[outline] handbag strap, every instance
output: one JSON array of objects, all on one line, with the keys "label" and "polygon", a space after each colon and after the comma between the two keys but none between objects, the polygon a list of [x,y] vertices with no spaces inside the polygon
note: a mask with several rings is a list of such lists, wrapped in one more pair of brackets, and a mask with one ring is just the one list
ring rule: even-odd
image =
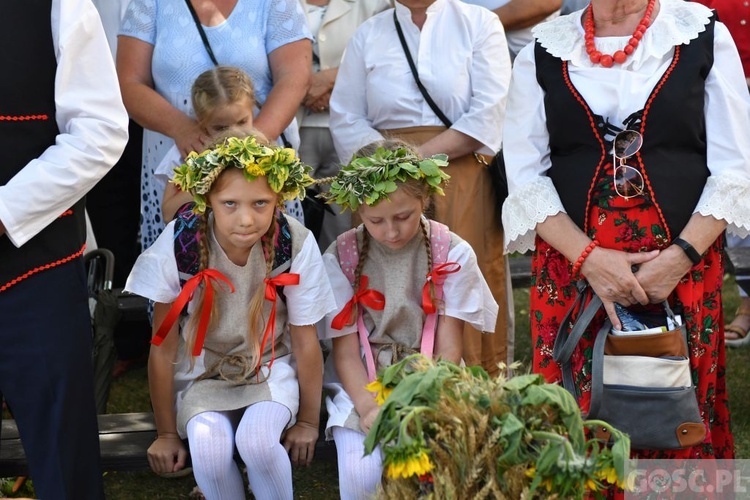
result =
[{"label": "handbag strap", "polygon": [[400,24],[397,17],[396,11],[394,8],[394,21],[398,36],[415,81],[423,97],[432,110],[448,129],[452,126],[452,122],[447,117],[439,108],[431,97],[419,78],[418,72],[408,47]]},{"label": "handbag strap", "polygon": [[185,0],[185,1],[192,16],[202,41],[205,48],[211,60],[215,66],[220,66],[214,54],[207,37],[202,25],[196,12],[190,0]]},{"label": "handbag strap", "polygon": [[603,397],[603,364],[605,345],[607,336],[611,328],[611,322],[607,318],[598,332],[593,346],[592,355],[591,382],[591,389],[589,409],[586,418],[597,418]]},{"label": "handbag strap", "polygon": [[584,303],[587,295],[588,286],[585,281],[581,281],[576,284],[578,291],[578,296],[562,321],[553,347],[553,359],[560,364],[567,362],[571,359],[572,354],[586,329],[602,305],[601,299],[596,294],[592,294],[592,298],[588,305],[583,309],[569,334],[567,330],[567,326],[570,322],[573,313],[576,309],[580,310]]}]

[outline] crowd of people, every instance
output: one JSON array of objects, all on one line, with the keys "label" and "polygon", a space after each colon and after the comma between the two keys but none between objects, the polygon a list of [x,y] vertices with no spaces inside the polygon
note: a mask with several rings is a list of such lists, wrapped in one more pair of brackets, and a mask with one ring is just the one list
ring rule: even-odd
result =
[{"label": "crowd of people", "polygon": [[[12,70],[1,85],[10,97],[0,118],[5,160],[0,195],[0,306],[4,344],[0,389],[17,420],[38,494],[43,498],[102,498],[91,372],[82,368],[90,358],[90,326],[84,270],[84,195],[94,187],[87,206],[99,243],[117,254],[117,284],[152,301],[153,336],[148,357],[149,386],[158,434],[147,455],[153,471],[166,477],[185,471],[189,448],[193,476],[206,499],[244,498],[244,481],[233,455],[240,454],[256,498],[293,498],[291,465],[308,465],[313,457],[324,395],[327,418],[324,436],[336,442],[341,497],[366,499],[376,490],[383,468],[381,450],[364,456],[364,440],[379,410],[369,385],[377,371],[415,352],[483,368],[492,376],[514,359],[514,315],[508,253],[532,253],[530,309],[533,369],[552,383],[562,380],[552,347],[584,279],[603,304],[571,358],[581,411],[587,412],[591,386],[591,344],[605,319],[621,328],[615,305],[647,312],[667,300],[686,322],[693,382],[707,433],[699,447],[668,451],[634,450],[636,456],[654,458],[734,458],[724,374],[724,328],[721,303],[724,237],[750,235],[750,96],[748,92],[746,23],[734,21],[748,9],[732,0],[533,0],[124,0],[109,2],[88,0],[29,0],[13,8],[5,42],[24,52],[0,55]],[[750,328],[750,299],[744,299],[725,341],[741,346]]]}]

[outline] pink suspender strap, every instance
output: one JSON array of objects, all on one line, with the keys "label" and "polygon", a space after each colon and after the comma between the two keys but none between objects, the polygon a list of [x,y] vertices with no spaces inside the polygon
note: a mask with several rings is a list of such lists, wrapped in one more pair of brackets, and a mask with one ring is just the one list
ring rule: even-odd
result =
[{"label": "pink suspender strap", "polygon": [[[423,326],[420,351],[424,355],[432,357],[434,352],[435,339],[437,326],[438,310],[429,297],[429,282],[434,284],[436,301],[441,301],[443,294],[443,284],[447,275],[456,272],[460,269],[460,265],[456,263],[448,263],[447,259],[450,248],[450,234],[446,225],[430,220],[430,243],[433,262],[432,269],[428,272],[423,292],[423,307],[427,315]],[[350,283],[354,288],[355,272],[358,261],[358,248],[356,234],[356,230],[352,229],[344,233],[337,238],[337,249],[341,268]],[[369,339],[369,334],[363,321],[363,308],[360,304],[357,315],[357,325],[360,344],[365,353],[365,358],[369,380],[374,381],[376,373],[376,367]],[[355,290],[355,294],[360,292]]]},{"label": "pink suspender strap", "polygon": [[[433,268],[428,274],[427,280],[430,280],[435,271],[446,263],[450,246],[450,235],[447,226],[433,220],[429,220],[430,226],[430,242],[433,261]],[[424,355],[432,358],[434,351],[435,338],[437,326],[438,312],[434,306],[432,312],[428,312],[423,326],[420,351]],[[435,289],[435,298],[439,301],[443,296],[442,280],[434,279]],[[429,291],[429,283],[425,283],[425,289]]]},{"label": "pink suspender strap", "polygon": [[[358,263],[358,244],[356,234],[356,229],[351,229],[337,237],[337,249],[340,266],[352,287],[354,287],[356,267]],[[363,320],[363,308],[360,304],[357,308],[357,326],[359,339],[361,347],[364,351],[368,378],[371,382],[375,380],[376,372],[376,367],[372,350],[369,341],[369,334]],[[357,290],[352,290],[355,295]]]}]

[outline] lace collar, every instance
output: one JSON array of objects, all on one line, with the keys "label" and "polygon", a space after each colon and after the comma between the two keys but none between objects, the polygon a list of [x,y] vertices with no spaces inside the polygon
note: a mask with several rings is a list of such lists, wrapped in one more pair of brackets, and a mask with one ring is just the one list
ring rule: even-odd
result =
[{"label": "lace collar", "polygon": [[[662,58],[673,50],[675,46],[689,43],[705,30],[713,11],[700,4],[681,0],[660,0],[660,10],[652,25],[647,31],[638,49],[622,68],[635,69],[641,66],[642,62],[652,57]],[[584,43],[584,32],[581,20],[584,9],[536,26],[532,31],[535,37],[550,54],[579,67],[593,67],[586,53]],[[610,53],[621,48],[629,40],[629,36],[596,38],[597,45],[602,52]]]}]

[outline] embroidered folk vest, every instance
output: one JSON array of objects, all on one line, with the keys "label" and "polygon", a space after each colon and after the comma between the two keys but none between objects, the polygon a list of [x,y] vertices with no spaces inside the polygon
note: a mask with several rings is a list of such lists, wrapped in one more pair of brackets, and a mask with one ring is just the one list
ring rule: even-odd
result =
[{"label": "embroidered folk vest", "polygon": [[[0,33],[0,65],[3,69],[3,76],[0,80],[0,185],[5,185],[32,160],[39,157],[48,147],[54,144],[59,131],[56,123],[55,104],[55,79],[57,65],[50,24],[51,0],[25,0],[3,3],[4,28]],[[19,249],[6,237],[0,237],[0,292],[23,280],[47,269],[74,259],[82,254],[85,238],[84,203],[82,199]]]},{"label": "embroidered folk vest", "polygon": [[[706,152],[706,126],[704,112],[704,97],[705,81],[713,65],[714,18],[712,18],[705,31],[688,44],[676,47],[672,62],[646,101],[638,129],[644,138],[639,167],[652,191],[652,198],[668,231],[668,241],[679,235],[696,207],[709,175]],[[611,162],[611,145],[605,141],[606,124],[603,118],[595,115],[570,81],[567,62],[551,55],[537,42],[535,48],[537,80],[545,93],[544,101],[550,141],[550,156],[552,165],[548,173],[568,214],[578,226],[585,230],[589,226],[588,211],[595,180]]]}]

